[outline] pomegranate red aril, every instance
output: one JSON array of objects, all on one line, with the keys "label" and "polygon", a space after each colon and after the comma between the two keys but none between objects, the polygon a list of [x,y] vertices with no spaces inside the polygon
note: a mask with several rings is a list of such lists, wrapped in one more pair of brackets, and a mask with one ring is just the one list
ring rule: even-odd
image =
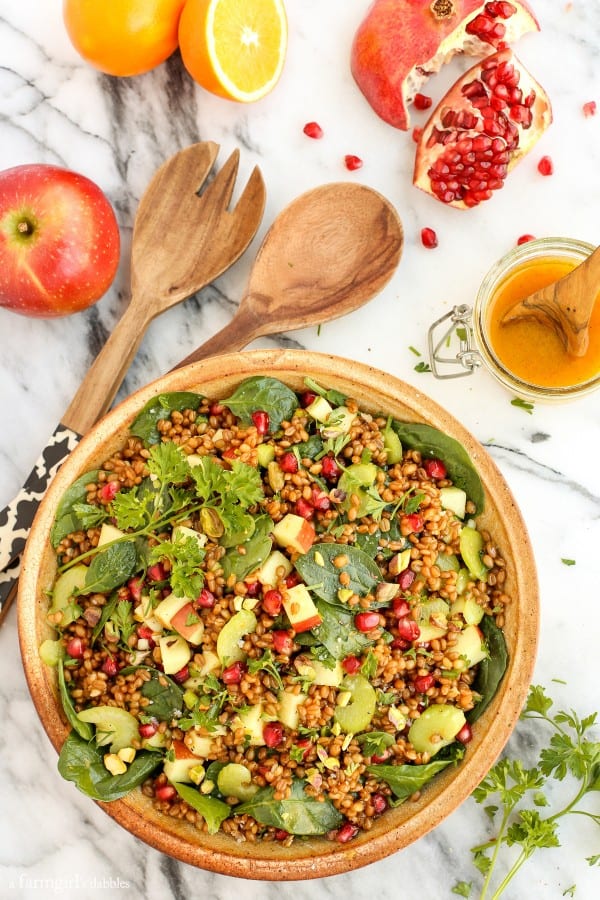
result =
[{"label": "pomegranate red aril", "polygon": [[224,411],[225,407],[221,403],[217,402],[213,402],[209,407],[209,414],[212,416],[217,416],[221,415]]},{"label": "pomegranate red aril", "polygon": [[417,513],[412,513],[401,517],[401,528],[403,533],[417,533],[422,531],[424,527],[424,521],[422,516]]},{"label": "pomegranate red aril", "polygon": [[262,586],[259,581],[254,581],[250,582],[246,582],[246,596],[253,598],[257,597],[260,594]]},{"label": "pomegranate red aril", "polygon": [[214,594],[209,590],[207,588],[203,588],[197,598],[194,605],[199,608],[208,609],[213,608],[216,602]]},{"label": "pomegranate red aril", "polygon": [[315,510],[312,504],[301,496],[296,502],[295,507],[296,513],[303,518],[307,520],[311,520],[314,516]]},{"label": "pomegranate red aril", "polygon": [[412,132],[412,138],[414,142],[418,144],[422,136],[423,132],[423,128],[419,127],[415,127]]},{"label": "pomegranate red aril", "polygon": [[288,656],[293,652],[294,646],[294,641],[293,636],[290,632],[283,630],[276,630],[272,632],[273,646],[277,653],[283,654]]},{"label": "pomegranate red aril", "polygon": [[438,247],[438,240],[436,232],[432,228],[426,227],[421,230],[421,241],[424,247],[428,249],[432,249]]},{"label": "pomegranate red aril", "polygon": [[342,667],[346,673],[351,675],[356,674],[360,670],[361,666],[361,662],[356,656],[350,656],[345,658],[342,662]]},{"label": "pomegranate red aril", "polygon": [[546,93],[509,49],[504,49],[487,58],[469,71],[454,85],[432,114],[425,128],[417,149],[414,177],[415,185],[445,203],[460,208],[471,208],[490,198],[494,192],[502,188],[511,169],[533,146],[551,121],[551,108]]},{"label": "pomegranate red aril", "polygon": [[263,738],[267,747],[272,749],[278,746],[283,742],[284,732],[282,724],[277,721],[264,723],[263,732]]},{"label": "pomegranate red aril", "polygon": [[119,491],[121,487],[120,482],[112,480],[102,485],[98,492],[99,499],[105,503],[110,503]]},{"label": "pomegranate red aril", "polygon": [[548,156],[544,156],[539,160],[537,168],[540,174],[544,176],[548,176],[552,175],[554,171],[554,167],[552,159]]},{"label": "pomegranate red aril", "polygon": [[143,640],[147,640],[149,644],[149,648],[151,649],[155,646],[154,637],[154,633],[151,628],[147,625],[139,625],[136,630],[138,638]]},{"label": "pomegranate red aril", "polygon": [[457,732],[456,739],[461,743],[465,744],[469,743],[472,739],[473,735],[471,726],[469,723],[465,723],[458,733]]},{"label": "pomegranate red aril", "polygon": [[331,505],[331,502],[327,494],[313,486],[311,494],[311,502],[315,510],[324,511],[329,509]]},{"label": "pomegranate red aril", "polygon": [[[392,603],[392,608],[394,615],[398,618],[402,618],[409,615],[410,611],[410,607],[408,603],[404,598],[400,597],[395,597]],[[409,572],[409,569],[405,569],[404,572]]]},{"label": "pomegranate red aril", "polygon": [[361,158],[355,155],[347,154],[344,158],[344,163],[346,168],[350,171],[354,171],[359,169],[363,166],[363,162]]},{"label": "pomegranate red aril", "polygon": [[312,139],[321,139],[323,136],[323,130],[318,123],[313,121],[306,124],[303,129],[303,133],[308,137]]},{"label": "pomegranate red aril", "polygon": [[329,455],[324,457],[321,461],[322,468],[321,473],[323,477],[329,481],[337,481],[341,474],[342,470],[334,457]]},{"label": "pomegranate red aril", "polygon": [[262,601],[262,606],[266,613],[273,617],[277,616],[281,610],[283,599],[281,592],[275,589],[272,589],[265,592]]},{"label": "pomegranate red aril", "polygon": [[597,109],[597,105],[595,101],[589,101],[584,103],[582,108],[585,118],[590,117],[596,115]]},{"label": "pomegranate red aril", "polygon": [[156,563],[149,566],[147,570],[147,576],[150,581],[155,582],[163,582],[166,578],[166,573],[164,567],[162,563]]},{"label": "pomegranate red aril", "polygon": [[359,832],[359,827],[353,823],[347,821],[334,833],[335,837],[333,838],[340,843],[346,843],[353,839]]},{"label": "pomegranate red aril", "polygon": [[535,236],[531,234],[522,234],[517,240],[517,245],[521,245],[533,240],[535,240]]},{"label": "pomegranate red aril", "polygon": [[436,458],[435,458],[425,460],[423,466],[428,477],[435,480],[444,479],[447,473],[446,467],[442,461]]},{"label": "pomegranate red aril", "polygon": [[86,647],[86,645],[82,639],[78,637],[73,637],[67,642],[66,649],[69,656],[75,659],[79,659],[83,658]]},{"label": "pomegranate red aril", "polygon": [[109,677],[113,677],[117,675],[119,671],[119,666],[117,661],[114,656],[107,656],[103,663],[101,667],[102,671]]},{"label": "pomegranate red aril", "polygon": [[388,807],[388,800],[383,794],[379,793],[372,794],[371,800],[375,814],[379,815],[386,811]]},{"label": "pomegranate red aril", "polygon": [[398,636],[403,640],[411,642],[417,640],[420,635],[420,629],[416,621],[408,616],[398,619],[397,626]]},{"label": "pomegranate red aril", "polygon": [[279,460],[279,465],[282,471],[289,474],[294,474],[298,472],[299,465],[298,460],[294,452],[288,451],[281,456]]},{"label": "pomegranate red aril", "polygon": [[247,668],[244,662],[240,661],[237,661],[224,669],[221,674],[221,680],[226,684],[239,684],[242,680]]},{"label": "pomegranate red aril", "polygon": [[371,612],[361,612],[354,616],[354,623],[357,630],[363,633],[366,633],[379,626],[380,618],[378,612],[373,611]]},{"label": "pomegranate red aril", "polygon": [[134,602],[139,603],[142,597],[143,580],[139,577],[133,577],[127,582],[127,586]]},{"label": "pomegranate red aril", "polygon": [[279,829],[275,831],[274,836],[275,840],[279,841],[283,841],[287,839],[288,838],[290,833],[282,829]]},{"label": "pomegranate red aril", "polygon": [[381,752],[383,753],[378,754],[374,754],[370,757],[372,762],[378,764],[383,763],[391,757],[392,753],[390,749],[387,748]]},{"label": "pomegranate red aril", "polygon": [[300,393],[300,405],[304,408],[309,407],[313,401],[317,398],[317,394],[312,391],[308,390]]},{"label": "pomegranate red aril", "polygon": [[144,739],[148,739],[152,737],[157,733],[158,729],[158,723],[154,722],[149,722],[147,723],[140,724],[138,729],[140,736]]},{"label": "pomegranate red aril", "polygon": [[295,586],[301,582],[301,579],[298,573],[294,571],[285,578],[284,582],[287,588]]},{"label": "pomegranate red aril", "polygon": [[413,684],[417,693],[424,693],[432,687],[434,683],[434,679],[433,675],[430,674],[422,676],[418,676],[414,679]]},{"label": "pomegranate red aril", "polygon": [[413,102],[415,109],[424,110],[429,109],[432,105],[432,98],[428,96],[421,93],[416,93]]},{"label": "pomegranate red aril", "polygon": [[268,433],[269,429],[269,416],[267,412],[263,410],[258,410],[251,413],[251,418],[259,434],[264,435]]},{"label": "pomegranate red aril", "polygon": [[169,784],[159,786],[155,790],[155,798],[160,801],[164,802],[173,799],[176,795],[176,788]]},{"label": "pomegranate red aril", "polygon": [[190,677],[190,673],[187,665],[181,669],[177,672],[172,675],[173,680],[180,684],[186,681]]},{"label": "pomegranate red aril", "polygon": [[[415,573],[409,568],[407,568],[400,572],[396,579],[398,584],[403,591],[407,591],[413,583],[416,577]],[[407,614],[408,611],[402,614],[405,615]]]}]

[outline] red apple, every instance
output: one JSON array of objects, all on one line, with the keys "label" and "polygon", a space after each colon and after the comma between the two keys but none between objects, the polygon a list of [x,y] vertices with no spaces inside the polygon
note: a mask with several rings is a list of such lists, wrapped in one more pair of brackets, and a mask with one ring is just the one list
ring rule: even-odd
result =
[{"label": "red apple", "polygon": [[81,310],[96,302],[106,291],[114,279],[119,261],[120,243],[119,229],[113,209],[99,187],[88,178],[72,171],[45,164],[20,165],[0,172],[0,305],[24,315],[40,317],[64,316]]}]

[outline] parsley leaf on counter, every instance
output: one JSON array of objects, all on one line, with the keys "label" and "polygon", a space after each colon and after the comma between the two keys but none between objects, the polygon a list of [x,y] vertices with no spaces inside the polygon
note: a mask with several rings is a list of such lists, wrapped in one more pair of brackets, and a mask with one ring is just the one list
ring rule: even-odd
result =
[{"label": "parsley leaf on counter", "polygon": [[512,405],[523,410],[529,414],[532,414],[534,408],[534,404],[527,401],[521,398],[516,397],[511,400],[511,405]]}]

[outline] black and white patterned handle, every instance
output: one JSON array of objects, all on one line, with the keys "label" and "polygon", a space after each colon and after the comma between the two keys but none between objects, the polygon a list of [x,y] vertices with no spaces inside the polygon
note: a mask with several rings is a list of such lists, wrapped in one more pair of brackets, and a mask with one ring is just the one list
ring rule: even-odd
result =
[{"label": "black and white patterned handle", "polygon": [[39,458],[21,490],[16,496],[4,509],[0,510],[0,620],[8,606],[9,601],[14,594],[14,586],[18,578],[20,560],[35,514],[47,488],[63,462],[80,441],[81,436],[71,429],[59,424]]}]

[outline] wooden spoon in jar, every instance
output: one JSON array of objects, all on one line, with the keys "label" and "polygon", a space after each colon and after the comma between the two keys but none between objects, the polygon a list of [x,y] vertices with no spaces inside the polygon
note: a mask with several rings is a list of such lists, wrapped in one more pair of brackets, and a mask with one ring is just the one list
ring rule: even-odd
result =
[{"label": "wooden spoon in jar", "polygon": [[545,325],[553,328],[563,342],[568,353],[578,357],[584,356],[587,351],[589,342],[589,323],[593,308],[600,291],[600,246],[590,254],[590,256],[565,276],[557,281],[533,293],[518,303],[503,316],[502,325],[524,318],[533,318]]},{"label": "wooden spoon in jar", "polygon": [[241,349],[257,337],[316,325],[352,312],[373,298],[391,278],[400,260],[403,243],[403,227],[394,208],[385,197],[367,186],[348,182],[325,184],[301,195],[284,209],[272,224],[259,250],[252,268],[247,290],[232,321],[178,364],[177,368],[210,356]]}]

